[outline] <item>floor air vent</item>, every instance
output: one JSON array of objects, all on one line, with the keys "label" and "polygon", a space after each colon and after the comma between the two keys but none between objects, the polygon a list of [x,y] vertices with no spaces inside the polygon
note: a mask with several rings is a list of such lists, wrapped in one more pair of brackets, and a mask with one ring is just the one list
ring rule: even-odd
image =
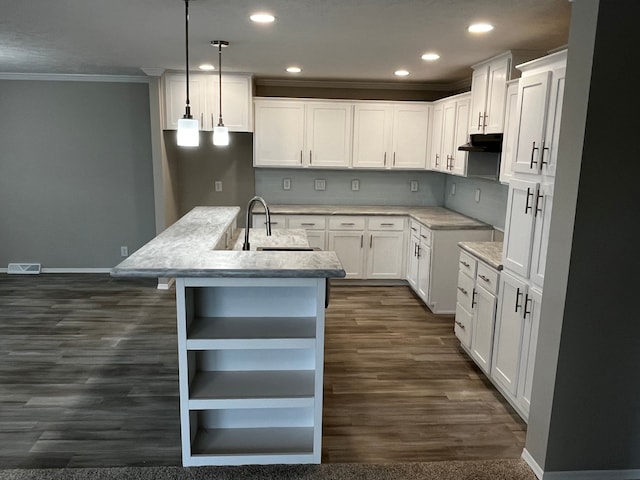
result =
[{"label": "floor air vent", "polygon": [[8,263],[8,269],[7,274],[40,274],[41,270],[41,263]]}]

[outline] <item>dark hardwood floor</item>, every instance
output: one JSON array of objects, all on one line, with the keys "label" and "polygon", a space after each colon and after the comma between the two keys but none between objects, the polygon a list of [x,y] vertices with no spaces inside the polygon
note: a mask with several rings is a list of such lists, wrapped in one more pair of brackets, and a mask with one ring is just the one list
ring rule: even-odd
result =
[{"label": "dark hardwood floor", "polygon": [[[114,279],[106,275],[52,274],[21,276],[0,274],[0,468],[95,467],[146,465],[181,465],[174,291],[157,291],[155,281]],[[372,463],[464,459],[519,458],[524,444],[525,425],[460,350],[452,331],[452,316],[433,316],[406,287],[369,287],[333,286],[326,331],[323,462],[359,462]]]}]

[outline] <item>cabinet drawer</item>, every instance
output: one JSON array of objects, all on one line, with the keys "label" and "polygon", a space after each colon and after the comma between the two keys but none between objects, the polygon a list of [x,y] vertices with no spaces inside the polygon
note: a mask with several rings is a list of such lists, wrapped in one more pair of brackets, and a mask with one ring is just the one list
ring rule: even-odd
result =
[{"label": "cabinet drawer", "polygon": [[457,303],[461,304],[467,311],[471,312],[472,308],[473,293],[474,287],[474,280],[461,271],[460,271],[458,276],[457,295]]},{"label": "cabinet drawer", "polygon": [[420,238],[422,242],[426,243],[426,245],[431,246],[432,242],[432,231],[424,226],[425,225],[421,225],[420,232]]},{"label": "cabinet drawer", "polygon": [[329,228],[332,230],[364,230],[365,226],[365,220],[363,217],[351,216],[333,216],[329,218]]},{"label": "cabinet drawer", "polygon": [[410,219],[409,222],[410,234],[412,235],[419,236],[420,232],[421,224],[414,220]]},{"label": "cabinet drawer", "polygon": [[497,293],[498,284],[499,278],[499,273],[494,269],[488,266],[481,262],[478,262],[477,268],[476,283],[484,288],[488,291],[492,293]]},{"label": "cabinet drawer", "polygon": [[400,217],[370,217],[368,221],[368,226],[369,230],[404,230],[404,218]]},{"label": "cabinet drawer", "polygon": [[477,266],[477,260],[472,256],[461,250],[460,252],[459,267],[460,272],[463,272],[471,278],[475,278]]},{"label": "cabinet drawer", "polygon": [[[287,228],[286,221],[287,219],[285,215],[270,215],[271,226],[273,230],[275,228],[280,228],[282,229]],[[252,228],[264,228],[266,222],[264,214],[252,214]]]},{"label": "cabinet drawer", "polygon": [[462,306],[458,303],[456,306],[455,323],[454,332],[462,344],[468,348],[470,347],[471,343],[472,334],[471,330],[472,326],[472,315]]},{"label": "cabinet drawer", "polygon": [[324,216],[318,215],[295,215],[289,217],[289,223],[288,228],[293,229],[321,230],[324,230],[326,226],[326,220]]}]

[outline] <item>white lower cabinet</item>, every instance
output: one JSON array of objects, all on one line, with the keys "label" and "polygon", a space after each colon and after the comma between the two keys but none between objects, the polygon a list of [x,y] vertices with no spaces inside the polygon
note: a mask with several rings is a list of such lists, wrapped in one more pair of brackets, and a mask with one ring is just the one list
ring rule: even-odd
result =
[{"label": "white lower cabinet", "polygon": [[288,215],[288,229],[302,229],[306,230],[307,237],[310,247],[322,250],[326,250],[326,218],[321,215]]},{"label": "white lower cabinet", "polygon": [[498,304],[498,312],[495,329],[491,376],[492,380],[498,385],[526,421],[528,417],[529,407],[537,340],[540,309],[542,294],[540,290],[528,286],[527,283],[503,271],[501,275],[500,286],[501,293]]},{"label": "white lower cabinet", "polygon": [[364,230],[353,231],[345,230],[329,230],[328,236],[329,250],[335,251],[343,266],[346,273],[345,278],[363,278],[364,274]]},{"label": "white lower cabinet", "polygon": [[257,464],[320,463],[321,453],[325,291],[326,278],[177,278],[176,283],[178,323],[178,346],[182,456],[183,466]]},{"label": "white lower cabinet", "polygon": [[472,337],[471,348],[471,355],[478,365],[486,374],[490,374],[491,358],[493,343],[493,337],[496,314],[497,296],[493,293],[476,284],[474,292],[474,313]]}]

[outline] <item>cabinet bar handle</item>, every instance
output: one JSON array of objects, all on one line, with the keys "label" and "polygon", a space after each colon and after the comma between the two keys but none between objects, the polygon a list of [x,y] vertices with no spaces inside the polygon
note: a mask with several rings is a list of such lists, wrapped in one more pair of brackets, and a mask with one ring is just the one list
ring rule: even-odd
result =
[{"label": "cabinet bar handle", "polygon": [[524,292],[521,292],[519,288],[517,288],[516,297],[515,308],[515,312],[518,312],[519,308],[522,308],[522,305],[519,304],[519,299],[522,297],[523,293]]},{"label": "cabinet bar handle", "polygon": [[421,249],[419,244],[417,244],[417,256],[419,259],[420,255],[420,251]]},{"label": "cabinet bar handle", "polygon": [[480,130],[481,130],[482,126],[481,124],[482,118],[482,112],[479,112],[478,122],[477,129]]},{"label": "cabinet bar handle", "polygon": [[201,111],[201,117],[200,121],[201,125],[205,126],[204,125],[203,114]]},{"label": "cabinet bar handle", "polygon": [[525,297],[524,306],[523,319],[526,319],[528,314],[529,315],[531,314],[531,310],[527,310],[527,305],[528,307],[531,303],[532,304],[533,299],[528,296],[528,294],[526,294]]},{"label": "cabinet bar handle", "polygon": [[370,238],[370,248],[372,248],[372,243],[373,235],[371,235]]},{"label": "cabinet bar handle", "polygon": [[536,194],[536,202],[535,207],[534,216],[536,216],[543,211],[542,201],[544,197],[539,191]]},{"label": "cabinet bar handle", "polygon": [[305,222],[301,223],[302,226],[315,226],[315,223],[303,223]]},{"label": "cabinet bar handle", "polygon": [[468,296],[468,291],[462,287],[458,287],[458,291],[459,289],[463,294]]},{"label": "cabinet bar handle", "polygon": [[346,226],[352,226],[356,224],[352,222],[351,222],[342,222],[341,225]]},{"label": "cabinet bar handle", "polygon": [[396,152],[394,152],[393,155],[393,166],[397,165],[396,164]]},{"label": "cabinet bar handle", "polygon": [[476,304],[477,306],[477,303],[475,299],[477,294],[476,289],[475,291],[475,287],[472,292],[472,299],[471,308],[473,309]]},{"label": "cabinet bar handle", "polygon": [[384,226],[394,226],[394,223],[382,223],[379,225]]},{"label": "cabinet bar handle", "polygon": [[214,116],[212,112],[211,117],[211,127],[213,130],[214,126]]},{"label": "cabinet bar handle", "polygon": [[461,261],[459,262],[467,268],[471,267],[470,266],[467,262],[463,261]]},{"label": "cabinet bar handle", "polygon": [[309,163],[312,164],[312,152],[311,149],[309,153],[310,161]]},{"label": "cabinet bar handle", "polygon": [[385,152],[384,155],[384,166],[386,166],[387,160],[387,152]]},{"label": "cabinet bar handle", "polygon": [[550,163],[546,161],[544,159],[545,151],[549,151],[549,147],[546,147],[545,145],[545,141],[542,142],[541,161],[541,168],[543,165],[547,165]]},{"label": "cabinet bar handle", "polygon": [[439,165],[439,159],[440,155],[438,154],[436,154],[435,157],[435,167],[437,168]]},{"label": "cabinet bar handle", "polygon": [[361,234],[361,243],[360,247],[363,248],[363,236],[365,235]]},{"label": "cabinet bar handle", "polygon": [[536,147],[536,143],[534,140],[532,147],[530,163],[530,168],[533,169],[533,165],[535,162],[536,166],[538,162],[536,161],[534,161],[534,153],[540,148]]},{"label": "cabinet bar handle", "polygon": [[487,115],[486,111],[483,117],[484,121],[483,122],[483,129],[486,129],[487,125],[487,122],[486,121],[488,117],[488,113]]},{"label": "cabinet bar handle", "polygon": [[302,166],[303,162],[303,152],[304,151],[300,150],[300,163]]},{"label": "cabinet bar handle", "polygon": [[527,214],[529,210],[532,210],[532,206],[530,204],[530,198],[532,198],[534,194],[528,186],[527,191],[527,195],[525,208],[524,213]]},{"label": "cabinet bar handle", "polygon": [[465,330],[465,326],[460,322],[456,320],[455,323],[463,330]]},{"label": "cabinet bar handle", "polygon": [[490,281],[487,277],[483,275],[479,275],[479,279],[480,278],[484,281],[488,283],[490,283]]},{"label": "cabinet bar handle", "polygon": [[417,257],[417,250],[418,244],[416,243],[414,243],[414,257]]}]

